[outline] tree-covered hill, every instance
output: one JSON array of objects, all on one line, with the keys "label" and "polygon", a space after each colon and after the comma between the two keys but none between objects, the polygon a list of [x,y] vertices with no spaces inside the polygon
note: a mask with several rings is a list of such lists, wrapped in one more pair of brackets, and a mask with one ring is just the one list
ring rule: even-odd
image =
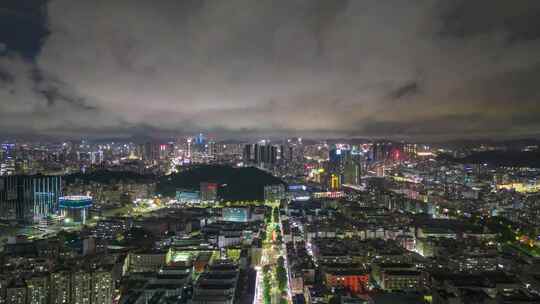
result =
[{"label": "tree-covered hill", "polygon": [[269,185],[283,183],[281,180],[266,172],[253,167],[241,168],[234,168],[229,166],[211,165],[201,165],[192,167],[179,173],[160,178],[157,187],[157,192],[165,196],[174,196],[177,189],[184,189],[199,190],[201,182],[210,182],[217,183],[219,187],[218,193],[219,197],[227,201],[237,201],[260,200],[264,199],[264,186]]}]

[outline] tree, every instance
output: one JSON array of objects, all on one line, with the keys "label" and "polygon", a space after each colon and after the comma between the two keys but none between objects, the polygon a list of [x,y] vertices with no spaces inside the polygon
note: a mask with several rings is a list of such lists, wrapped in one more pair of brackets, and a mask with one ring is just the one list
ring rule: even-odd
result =
[{"label": "tree", "polygon": [[265,304],[270,304],[271,302],[271,283],[270,272],[268,268],[266,266],[263,270],[263,299]]},{"label": "tree", "polygon": [[278,281],[278,285],[280,290],[283,291],[286,289],[287,285],[287,273],[285,267],[284,258],[280,256],[277,261],[276,274],[277,279]]},{"label": "tree", "polygon": [[122,206],[126,206],[132,204],[132,199],[130,194],[128,193],[122,193],[120,196],[120,202]]},{"label": "tree", "polygon": [[279,208],[273,208],[273,222],[278,222],[279,220]]},{"label": "tree", "polygon": [[264,219],[266,224],[269,224],[270,223],[272,218],[272,214],[271,213],[267,211],[266,213],[265,211],[265,217]]},{"label": "tree", "polygon": [[260,239],[264,241],[265,239],[266,241],[266,236],[267,232],[266,234],[266,229],[262,229],[260,233]]}]

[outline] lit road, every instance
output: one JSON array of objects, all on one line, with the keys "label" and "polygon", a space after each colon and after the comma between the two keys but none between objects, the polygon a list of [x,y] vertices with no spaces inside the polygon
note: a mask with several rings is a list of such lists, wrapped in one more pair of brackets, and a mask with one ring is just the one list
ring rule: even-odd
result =
[{"label": "lit road", "polygon": [[[281,292],[277,286],[279,286],[278,277],[277,279],[276,272],[277,261],[280,256],[285,257],[285,268],[288,274],[285,250],[285,246],[277,243],[273,238],[274,231],[279,227],[280,220],[278,218],[272,220],[266,227],[266,238],[263,243],[261,262],[257,268],[256,283],[256,290],[254,300],[254,304],[265,304],[264,295],[264,274],[263,269],[267,266],[269,267],[270,277],[270,284],[271,288],[270,292],[272,301],[273,304],[280,304],[282,297]],[[289,281],[287,279],[287,285],[285,288],[287,296],[287,302],[292,303]],[[278,208],[274,203],[271,207]]]}]

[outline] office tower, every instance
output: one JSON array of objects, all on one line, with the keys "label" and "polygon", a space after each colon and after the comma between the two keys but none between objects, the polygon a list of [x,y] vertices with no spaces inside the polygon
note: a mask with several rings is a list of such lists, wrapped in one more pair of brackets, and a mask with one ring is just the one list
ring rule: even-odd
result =
[{"label": "office tower", "polygon": [[192,145],[193,139],[191,138],[187,138],[187,153],[186,157],[189,158],[191,158],[192,154]]},{"label": "office tower", "polygon": [[383,162],[395,156],[396,155],[392,155],[392,151],[399,151],[399,147],[389,142],[378,142],[380,143],[375,143],[373,144],[371,154],[372,152],[372,161],[375,162]]},{"label": "office tower", "polygon": [[201,200],[204,202],[212,202],[217,200],[217,195],[218,185],[215,183],[203,182],[200,184],[200,188]]},{"label": "office tower", "polygon": [[[151,161],[158,160],[160,157],[161,149],[161,145],[155,143],[149,142],[148,142],[144,144],[144,147],[142,153],[142,159],[145,161]],[[163,149],[166,150],[166,149],[167,148]]]},{"label": "office tower", "polygon": [[294,161],[293,160],[293,147],[287,144],[285,144],[280,146],[280,157],[281,161],[290,162]]},{"label": "office tower", "polygon": [[201,146],[205,144],[206,142],[206,136],[205,138],[204,134],[200,133],[199,135],[195,137],[195,144]]},{"label": "office tower", "polygon": [[249,144],[248,144],[244,146],[243,155],[243,161],[246,163],[251,163],[253,160],[253,156],[252,158],[253,152],[253,145]]},{"label": "office tower", "polygon": [[104,155],[103,151],[99,150],[101,151],[91,152],[91,163],[95,165],[96,164],[101,164],[104,160]]},{"label": "office tower", "polygon": [[346,160],[344,168],[344,184],[354,185],[358,185],[360,184],[361,176],[361,164],[359,160],[356,158],[352,157],[347,160]]},{"label": "office tower", "polygon": [[330,190],[335,191],[340,189],[341,184],[341,180],[339,175],[335,174],[331,174],[330,179]]},{"label": "office tower", "polygon": [[403,151],[410,157],[414,157],[417,155],[418,149],[418,145],[416,144],[405,144],[403,148]]},{"label": "office tower", "polygon": [[332,190],[336,190],[340,188],[341,184],[345,183],[345,176],[346,164],[351,161],[351,152],[350,147],[343,145],[337,145],[330,149],[329,152],[328,171],[331,175],[330,182],[330,187]]},{"label": "office tower", "polygon": [[168,144],[160,144],[159,146],[158,157],[161,161],[162,160],[166,159],[169,154],[171,149],[170,149]]},{"label": "office tower", "polygon": [[218,144],[217,146],[215,142],[216,141],[210,140],[209,139],[205,147],[206,149],[206,154],[210,157],[214,158],[217,152],[217,148]]},{"label": "office tower", "polygon": [[245,163],[250,163],[254,164],[258,166],[265,166],[272,165],[276,164],[278,157],[278,146],[267,144],[264,140],[263,142],[253,145],[249,144],[244,146],[243,158]]},{"label": "office tower", "polygon": [[93,237],[88,237],[83,240],[83,256],[91,255],[95,255],[96,253],[96,239]]},{"label": "office tower", "polygon": [[62,191],[62,177],[58,176],[9,176],[0,178],[0,213],[2,218],[28,223],[42,220],[56,212],[58,208],[58,199],[61,195]]}]

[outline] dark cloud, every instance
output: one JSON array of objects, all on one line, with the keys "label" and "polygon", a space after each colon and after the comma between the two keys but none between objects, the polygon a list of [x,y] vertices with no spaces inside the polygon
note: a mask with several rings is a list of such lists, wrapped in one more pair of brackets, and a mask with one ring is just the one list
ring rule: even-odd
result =
[{"label": "dark cloud", "polygon": [[509,1],[475,0],[476,1],[458,0],[456,1],[449,1],[444,4],[444,8],[441,12],[442,27],[440,33],[444,35],[466,38],[493,33],[504,33],[511,42],[517,42],[529,40],[534,40],[540,38],[540,2],[533,0]]},{"label": "dark cloud", "polygon": [[48,88],[38,91],[39,95],[40,94],[44,97],[47,102],[48,106],[53,106],[59,102],[71,104],[83,110],[95,110],[95,107],[86,105],[83,99],[79,97],[70,96],[61,91],[58,88],[52,87]]},{"label": "dark cloud", "polygon": [[0,4],[0,33],[1,43],[9,50],[17,52],[28,59],[32,59],[38,54],[42,44],[48,33],[46,25],[46,0],[2,0]]},{"label": "dark cloud", "polygon": [[393,99],[400,99],[416,95],[420,92],[420,88],[418,83],[415,81],[406,84],[398,88],[390,93],[390,97]]},{"label": "dark cloud", "polygon": [[540,133],[540,125],[532,117],[540,114],[537,83],[540,78],[540,3],[536,1],[477,0],[414,0],[408,1],[246,0],[215,1],[207,0],[92,0],[17,1],[6,0],[0,6],[0,61],[0,127],[11,132],[68,136],[116,134],[122,136],[140,135],[155,136],[205,131],[220,136],[249,137],[273,135],[380,136],[440,138],[501,135],[518,136]]},{"label": "dark cloud", "polygon": [[14,77],[12,74],[0,67],[0,85],[3,84],[10,84],[14,82]]}]

